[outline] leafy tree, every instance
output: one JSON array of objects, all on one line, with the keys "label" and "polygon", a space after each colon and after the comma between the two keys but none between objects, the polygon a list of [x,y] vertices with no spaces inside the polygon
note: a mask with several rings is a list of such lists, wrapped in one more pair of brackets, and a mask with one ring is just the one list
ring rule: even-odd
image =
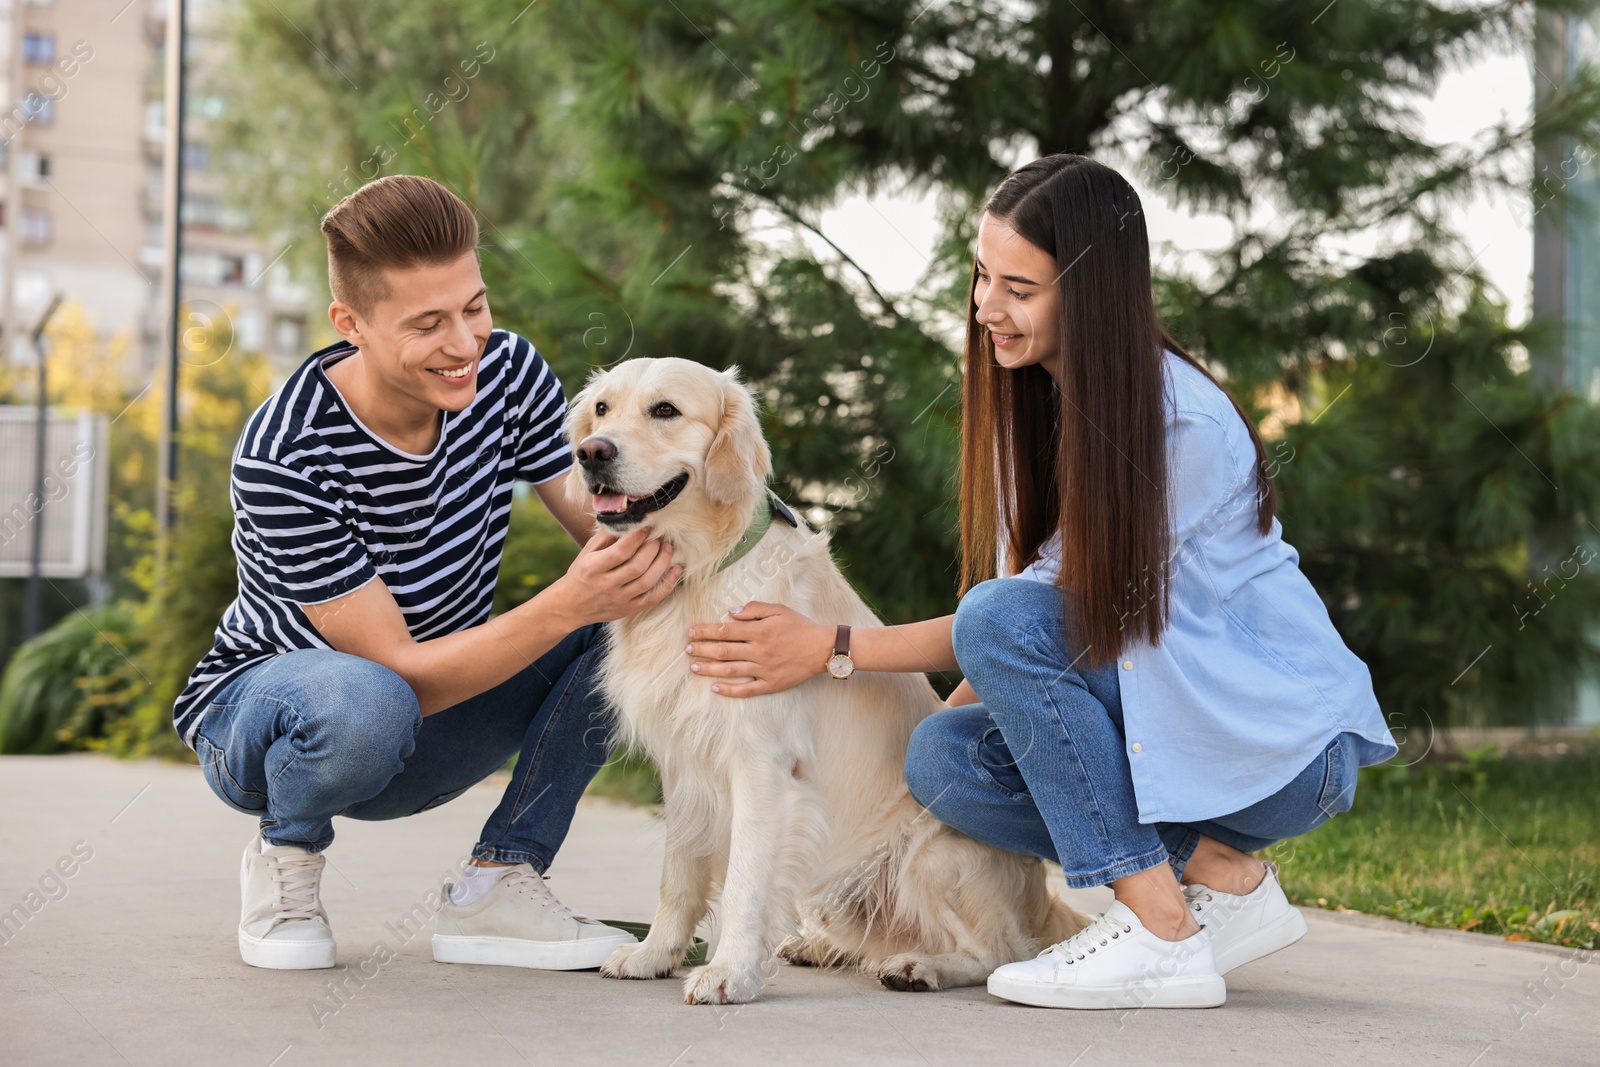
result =
[{"label": "leafy tree", "polygon": [[[1157,296],[1173,332],[1223,373],[1235,395],[1270,428],[1286,533],[1346,638],[1370,666],[1386,711],[1436,721],[1539,718],[1596,652],[1583,630],[1600,597],[1590,568],[1548,583],[1576,548],[1597,491],[1593,408],[1575,396],[1537,388],[1524,367],[1549,336],[1511,323],[1446,209],[1478,189],[1525,194],[1530,150],[1564,145],[1591,151],[1600,137],[1600,81],[1586,68],[1543,95],[1537,114],[1469,145],[1436,146],[1419,135],[1414,107],[1453,65],[1497,50],[1530,48],[1533,10],[1528,4],[1342,0],[1316,11],[1283,2],[850,2],[508,2],[244,0],[231,34],[242,60],[226,68],[239,176],[265,227],[294,233],[308,269],[315,265],[314,216],[365,178],[399,170],[433,175],[460,192],[485,220],[485,264],[499,319],[533,336],[568,382],[621,355],[674,355],[743,366],[765,396],[781,491],[829,526],[846,571],[890,621],[949,611],[954,599],[953,498],[956,363],[950,345],[964,305],[977,204],[1009,166],[1043,151],[1086,151],[1121,167],[1157,198],[1225,215],[1236,238],[1203,269],[1161,276]],[[818,229],[819,212],[843,197],[897,188],[937,193],[944,237],[914,293],[886,294]],[[1589,0],[1557,0],[1545,12],[1587,12]],[[1524,610],[1531,580],[1549,609]],[[482,41],[494,52],[462,81]]]}]

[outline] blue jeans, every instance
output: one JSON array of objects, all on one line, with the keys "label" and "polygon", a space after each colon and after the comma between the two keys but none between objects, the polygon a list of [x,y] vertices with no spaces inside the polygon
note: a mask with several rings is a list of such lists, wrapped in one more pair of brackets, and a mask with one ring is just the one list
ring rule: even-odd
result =
[{"label": "blue jeans", "polygon": [[[1179,879],[1202,835],[1246,852],[1267,848],[1279,840],[1306,832],[1352,805],[1358,767],[1353,734],[1341,734],[1284,788],[1240,812],[1192,823],[1140,823],[1126,749],[1116,661],[1090,668],[1067,646],[1060,589],[1023,579],[1001,579],[974,587],[957,608],[953,636],[958,664],[983,702],[938,711],[917,725],[908,750],[905,775],[913,796],[941,821],[987,844],[1060,862],[1071,888],[1100,886],[1167,861]],[[972,604],[1002,596],[1003,610],[972,610]]]},{"label": "blue jeans", "polygon": [[294,650],[247,670],[219,690],[196,730],[195,746],[207,783],[220,798],[240,811],[259,815],[262,835],[273,845],[295,845],[318,853],[334,840],[333,815],[373,821],[406,817],[452,800],[520,754],[510,783],[472,851],[475,858],[548,868],[566,835],[577,801],[609,753],[610,720],[593,680],[606,643],[604,628],[595,624],[575,631],[511,679],[438,713],[423,718],[416,695],[397,673],[370,660],[331,650]]}]

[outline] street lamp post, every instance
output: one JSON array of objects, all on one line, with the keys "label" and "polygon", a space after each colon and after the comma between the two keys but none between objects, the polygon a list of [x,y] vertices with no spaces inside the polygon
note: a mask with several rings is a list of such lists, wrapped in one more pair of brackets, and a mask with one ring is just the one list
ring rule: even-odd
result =
[{"label": "street lamp post", "polygon": [[164,151],[164,246],[163,307],[167,315],[163,410],[159,443],[156,509],[158,560],[164,564],[170,532],[175,520],[174,488],[178,470],[178,415],[182,231],[185,95],[185,49],[186,45],[185,0],[169,0],[165,41],[165,86],[166,120]]}]

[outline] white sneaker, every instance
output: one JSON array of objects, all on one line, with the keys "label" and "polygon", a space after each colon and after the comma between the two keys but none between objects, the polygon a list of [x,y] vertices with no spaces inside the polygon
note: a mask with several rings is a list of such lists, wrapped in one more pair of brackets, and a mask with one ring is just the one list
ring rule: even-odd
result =
[{"label": "white sneaker", "polygon": [[1213,952],[1218,972],[1222,974],[1293,944],[1306,934],[1307,927],[1302,914],[1289,903],[1279,881],[1277,864],[1268,860],[1263,880],[1255,889],[1244,895],[1225,893],[1199,883],[1183,886],[1184,895],[1199,922],[1213,931]]},{"label": "white sneaker", "polygon": [[325,857],[292,845],[268,846],[263,853],[259,834],[245,848],[240,874],[242,907],[237,939],[242,960],[252,966],[271,969],[308,969],[327,968],[335,966],[336,944],[318,893]]},{"label": "white sneaker", "polygon": [[618,946],[638,941],[633,935],[580,915],[559,901],[529,862],[512,866],[483,897],[465,906],[454,905],[447,897],[438,914],[437,931],[432,938],[433,956],[437,962],[502,965],[555,970],[597,969]]},{"label": "white sneaker", "polygon": [[989,993],[1014,1002],[1036,1006],[1089,1009],[1115,1009],[1151,1007],[1214,1007],[1225,1003],[1225,982],[1214,966],[1208,929],[1203,929],[1183,941],[1169,942],[1147,931],[1135,913],[1121,901],[1116,901],[1079,933],[1041,952],[1036,958],[1001,966],[987,979]]}]

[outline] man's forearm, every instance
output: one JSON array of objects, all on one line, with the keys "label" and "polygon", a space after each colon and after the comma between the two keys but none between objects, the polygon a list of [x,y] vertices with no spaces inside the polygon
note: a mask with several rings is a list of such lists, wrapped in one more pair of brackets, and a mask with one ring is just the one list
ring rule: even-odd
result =
[{"label": "man's forearm", "polygon": [[411,685],[426,717],[488,690],[519,673],[586,622],[570,607],[564,590],[551,586],[529,601],[478,626],[411,645],[397,654],[398,664],[389,664]]},{"label": "man's forearm", "polygon": [[955,670],[957,666],[952,639],[952,628],[954,615],[919,622],[894,626],[857,628],[851,631],[851,657],[857,669],[886,672],[939,672]]}]

